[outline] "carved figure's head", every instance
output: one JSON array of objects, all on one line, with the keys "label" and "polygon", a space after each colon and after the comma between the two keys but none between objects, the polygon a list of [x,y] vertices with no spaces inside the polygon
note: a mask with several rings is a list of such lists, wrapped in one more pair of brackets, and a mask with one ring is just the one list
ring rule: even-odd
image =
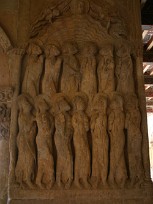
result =
[{"label": "carved figure's head", "polygon": [[37,111],[37,112],[41,112],[44,113],[48,110],[50,109],[50,108],[43,95],[40,95],[36,97],[35,100],[35,107]]},{"label": "carved figure's head", "polygon": [[37,56],[42,54],[42,51],[40,47],[34,43],[30,43],[27,50],[27,54],[32,55],[36,55]]},{"label": "carved figure's head", "polygon": [[63,54],[66,55],[75,55],[78,51],[78,47],[76,43],[72,42],[65,42],[63,45]]},{"label": "carved figure's head", "polygon": [[30,113],[31,112],[33,108],[32,103],[32,98],[31,100],[30,96],[23,94],[25,95],[20,95],[18,98],[18,105],[20,112],[26,113]]},{"label": "carved figure's head", "polygon": [[87,42],[83,49],[83,54],[87,56],[93,56],[97,54],[98,50],[97,45],[95,43],[91,42]]},{"label": "carved figure's head", "polygon": [[126,107],[124,108],[128,109],[132,109],[137,110],[139,107],[138,99],[136,95],[134,94],[129,94],[131,95],[128,94],[125,98],[126,105],[125,103]]},{"label": "carved figure's head", "polygon": [[53,12],[53,17],[58,17],[60,15],[60,11],[57,9],[53,9],[52,14]]},{"label": "carved figure's head", "polygon": [[47,57],[53,57],[51,56],[55,57],[60,55],[60,51],[58,47],[56,45],[52,44],[48,45],[47,45],[45,49],[46,58]]},{"label": "carved figure's head", "polygon": [[64,99],[59,100],[58,104],[57,104],[59,108],[59,109],[61,112],[65,112],[70,111],[71,107],[70,106],[66,100],[67,99],[62,98]]},{"label": "carved figure's head", "polygon": [[130,55],[131,53],[131,46],[126,44],[121,44],[116,50],[116,55],[119,57],[126,57]]},{"label": "carved figure's head", "polygon": [[52,107],[53,113],[55,115],[59,113],[62,113],[67,112],[71,110],[71,107],[68,101],[68,100],[64,94],[60,93],[56,94],[55,94],[53,99],[52,101],[52,105],[53,109]]},{"label": "carved figure's head", "polygon": [[7,111],[7,106],[5,104],[1,104],[0,107],[0,121],[1,121],[5,118]]},{"label": "carved figure's head", "polygon": [[75,110],[80,111],[84,111],[86,108],[88,104],[88,96],[87,98],[86,94],[79,92],[77,93],[76,93],[73,99],[73,105]]},{"label": "carved figure's head", "polygon": [[123,111],[123,98],[121,97],[122,96],[117,93],[114,93],[114,94],[111,101],[110,108],[110,109],[115,110],[119,110]]},{"label": "carved figure's head", "polygon": [[92,107],[93,111],[96,110],[101,111],[99,112],[103,111],[101,112],[106,113],[107,107],[107,96],[103,94],[99,93],[95,96],[95,97],[93,101],[93,109]]},{"label": "carved figure's head", "polygon": [[85,14],[89,12],[90,4],[89,6],[89,1],[87,0],[72,0],[71,5],[71,10],[73,14],[78,15]]},{"label": "carved figure's head", "polygon": [[105,56],[109,56],[113,57],[113,51],[114,49],[112,45],[107,45],[103,47],[102,47],[99,52],[100,55]]},{"label": "carved figure's head", "polygon": [[110,34],[115,37],[119,38],[121,37],[125,39],[127,39],[128,31],[127,32],[127,27],[125,23],[125,20],[120,17],[114,16],[112,16],[110,20],[110,25],[111,23],[110,30]]}]

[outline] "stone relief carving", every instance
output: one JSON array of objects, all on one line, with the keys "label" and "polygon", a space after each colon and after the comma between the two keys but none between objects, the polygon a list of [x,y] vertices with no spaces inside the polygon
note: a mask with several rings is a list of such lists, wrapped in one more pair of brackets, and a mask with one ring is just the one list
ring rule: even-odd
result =
[{"label": "stone relief carving", "polygon": [[114,15],[111,19],[110,17],[110,21],[108,30],[109,34],[115,38],[122,38],[127,39],[128,33],[127,34],[127,29],[124,23],[123,19],[118,16],[114,17]]},{"label": "stone relief carving", "polygon": [[111,185],[115,185],[116,184],[122,187],[124,187],[126,179],[127,179],[127,172],[125,160],[125,152],[124,154],[125,148],[125,136],[124,132],[125,122],[125,116],[123,110],[123,100],[121,96],[115,93],[113,97],[112,98],[111,103],[109,109],[108,122],[108,126],[110,141],[110,166],[109,181]]},{"label": "stone relief carving", "polygon": [[[67,189],[75,187],[82,189],[113,187],[126,187],[127,180],[133,186],[144,182],[139,180],[143,173],[141,149],[142,135],[140,130],[141,116],[137,103],[137,100],[128,95],[126,100],[124,97],[129,93],[135,93],[135,83],[133,74],[135,67],[129,41],[123,42],[127,37],[126,29],[123,25],[124,21],[115,9],[111,16],[112,5],[106,3],[103,8],[92,1],[84,0],[67,0],[55,5],[42,12],[40,16],[34,23],[32,29],[30,42],[27,49],[24,58],[26,64],[23,79],[21,94],[17,100],[19,104],[17,146],[16,181],[21,186],[29,188],[42,188],[46,189],[63,188]],[[87,19],[87,27],[80,30],[78,25],[84,20],[82,19]],[[62,29],[61,22],[67,22],[67,29],[66,38]],[[88,30],[91,26],[96,25],[96,29],[88,35]],[[75,26],[75,30],[70,29],[71,19],[73,19]],[[130,143],[135,143],[139,140],[136,146],[137,152]],[[139,158],[139,163],[137,167],[135,158]],[[124,157],[127,149],[128,158]],[[101,33],[102,30],[105,34],[105,39]],[[127,135],[128,145],[125,139]]]},{"label": "stone relief carving", "polygon": [[92,176],[93,184],[96,188],[98,185],[99,184],[103,184],[101,185],[105,186],[107,182],[108,172],[108,152],[109,140],[107,132],[107,98],[105,95],[101,94],[97,94],[94,99],[93,102],[93,106],[91,118],[90,124],[91,123],[92,143]]},{"label": "stone relief carving", "polygon": [[72,125],[74,129],[73,139],[75,152],[75,162],[74,166],[75,174],[75,178],[74,182],[80,189],[81,185],[82,185],[87,188],[90,187],[89,180],[91,171],[90,168],[90,153],[88,137],[89,125],[89,119],[85,111],[87,104],[87,102],[88,100],[86,95],[79,93],[77,94],[76,94],[73,100],[74,110],[74,112],[72,118]]},{"label": "stone relief carving", "polygon": [[[97,65],[96,58],[95,56],[97,52],[97,48],[95,44],[91,42],[88,42],[85,46],[82,53],[81,71],[82,77],[81,84],[81,88],[80,88],[82,92],[86,93],[89,98],[89,102],[90,104],[94,96],[97,92],[97,86],[96,69]],[[89,85],[90,82],[90,87]]]},{"label": "stone relief carving", "polygon": [[126,107],[125,105],[126,113],[126,120],[125,127],[127,130],[127,140],[128,158],[129,174],[131,182],[131,185],[139,185],[141,184],[144,177],[144,174],[142,162],[142,134],[140,129],[141,123],[141,114],[139,109],[138,100],[136,96],[137,95],[128,95],[130,96],[126,97]]},{"label": "stone relief carving", "polygon": [[33,43],[31,43],[28,47],[27,51],[28,57],[26,69],[25,75],[23,81],[22,88],[22,92],[28,94],[33,98],[39,94],[39,88],[40,78],[42,74],[43,68],[43,61],[44,61],[41,48],[37,45]]},{"label": "stone relief carving", "polygon": [[133,64],[131,56],[131,47],[129,45],[125,45],[121,44],[117,49],[116,54],[117,59],[116,66],[116,74],[118,83],[117,84],[117,91],[118,91],[123,94],[130,92],[133,93],[135,92],[134,82],[133,75]]},{"label": "stone relief carving", "polygon": [[66,42],[63,46],[63,53],[64,57],[63,62],[63,69],[61,83],[61,92],[64,93],[68,93],[66,94],[71,95],[75,92],[79,91],[80,81],[80,67],[78,59],[77,60],[76,55],[78,51],[77,46],[75,43],[71,42]]},{"label": "stone relief carving", "polygon": [[97,70],[98,77],[99,91],[100,92],[111,93],[109,92],[115,91],[115,79],[114,75],[115,65],[113,53],[113,47],[112,45],[108,45],[106,46],[100,50],[99,55],[100,53],[100,59]]},{"label": "stone relief carving", "polygon": [[48,95],[53,96],[53,94],[58,93],[59,89],[59,78],[61,70],[62,60],[60,56],[59,58],[60,52],[59,48],[58,48],[54,45],[47,45],[45,51],[46,58],[45,63],[45,72],[43,80],[43,86],[42,84],[43,93],[46,94],[50,94]]},{"label": "stone relief carving", "polygon": [[32,111],[33,111],[33,107],[30,96],[24,95],[20,95],[18,98],[18,102],[19,112],[18,121],[19,131],[17,137],[17,143],[18,155],[16,167],[15,171],[17,184],[18,183],[21,187],[24,187],[24,184],[28,186],[29,188],[33,188],[33,185],[35,173],[36,155],[36,148],[35,144],[36,132],[36,123],[35,118]]},{"label": "stone relief carving", "polygon": [[83,0],[78,0],[80,1],[73,0],[72,2],[71,0],[70,7],[71,11],[74,15],[78,15],[87,14],[88,13],[90,8],[90,4],[89,1]]},{"label": "stone relief carving", "polygon": [[53,140],[54,124],[54,120],[53,116],[49,113],[50,108],[48,104],[46,102],[45,97],[41,96],[36,97],[35,101],[36,113],[36,119],[38,130],[37,136],[36,137],[37,151],[38,169],[36,179],[36,184],[41,188],[43,188],[43,186],[50,189],[54,183],[55,179],[54,170],[53,148]]},{"label": "stone relief carving", "polygon": [[62,1],[56,5],[55,6],[47,7],[45,10],[41,12],[40,16],[36,18],[36,20],[32,23],[31,30],[30,35],[31,33],[31,37],[33,37],[37,36],[40,30],[40,28],[41,28],[47,25],[47,24],[51,24],[63,14],[67,11],[69,10],[69,3],[72,1],[70,0],[64,0]]},{"label": "stone relief carving", "polygon": [[73,159],[71,143],[73,131],[72,127],[71,118],[69,111],[71,110],[71,107],[65,98],[66,97],[59,95],[61,96],[55,96],[57,97],[56,99],[55,106],[53,107],[55,119],[55,128],[56,128],[54,137],[56,149],[57,149],[57,155],[56,174],[56,181],[58,186],[61,187],[65,187],[66,189],[70,188],[73,178]]},{"label": "stone relief carving", "polygon": [[125,38],[127,35],[127,30],[123,20],[120,16],[117,10],[111,3],[106,1],[102,2],[102,6],[101,6],[90,0],[64,0],[66,1],[61,1],[54,6],[49,7],[43,11],[40,15],[33,23],[31,29],[31,38],[37,36],[43,27],[48,27],[46,26],[51,25],[57,21],[61,17],[66,14],[70,16],[71,15],[79,16],[84,15],[88,15],[96,21],[97,21],[101,24],[105,31],[107,33],[114,37],[120,38],[121,37]]}]

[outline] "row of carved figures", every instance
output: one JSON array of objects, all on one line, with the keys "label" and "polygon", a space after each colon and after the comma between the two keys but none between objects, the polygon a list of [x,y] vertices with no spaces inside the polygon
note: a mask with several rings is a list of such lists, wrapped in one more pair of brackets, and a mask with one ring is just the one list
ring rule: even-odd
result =
[{"label": "row of carved figures", "polygon": [[60,4],[56,6],[56,8],[51,7],[47,7],[33,23],[32,27],[31,28],[31,37],[38,35],[41,30],[48,24],[52,24],[56,22],[56,20],[65,16],[65,12],[68,14],[69,18],[74,18],[74,15],[76,19],[83,15],[84,19],[86,19],[88,15],[89,16],[95,20],[95,22],[99,21],[104,31],[110,35],[115,38],[119,38],[121,37],[126,39],[128,34],[127,33],[127,27],[124,21],[121,17],[116,14],[118,13],[115,8],[116,7],[113,7],[106,2],[103,5],[103,7],[97,6],[94,2],[90,1],[79,0],[75,1],[66,1],[66,0]]},{"label": "row of carved figures", "polygon": [[[69,103],[67,96],[60,94],[56,94],[51,106],[46,96],[40,95],[36,97],[35,102],[27,95],[23,94],[18,97],[18,107],[19,107],[17,144],[18,152],[17,162],[15,171],[16,177],[16,182],[22,186],[26,185],[30,188],[33,188],[35,184],[41,188],[51,188],[56,183],[59,187],[70,188],[72,184],[80,188],[98,187],[100,185],[104,186],[109,185],[123,187],[129,182],[132,185],[141,184],[143,177],[143,168],[141,150],[142,135],[140,130],[141,116],[138,105],[138,98],[134,95],[128,95],[125,99],[117,92],[112,93],[109,97],[104,94],[98,93],[94,98],[92,106],[92,112],[90,118],[86,113],[88,98],[85,93],[80,92],[75,94],[72,101]],[[91,147],[89,139],[91,135]],[[56,150],[53,150],[54,142]]]},{"label": "row of carved figures", "polygon": [[80,91],[86,93],[91,101],[97,92],[103,92],[108,93],[113,91],[117,91],[123,94],[130,92],[134,93],[135,91],[134,80],[133,76],[134,68],[132,55],[130,46],[126,44],[121,44],[117,49],[112,45],[108,44],[104,45],[105,46],[99,49],[95,43],[91,42],[86,43],[82,49],[83,50],[79,50],[77,43],[71,42],[67,42],[63,44],[62,53],[56,45],[47,45],[44,52],[46,57],[45,62],[42,49],[40,47],[33,43],[30,44],[27,50],[27,56],[26,54],[27,63],[22,85],[22,93],[27,93],[33,98],[41,93],[48,95],[52,97],[53,94],[61,92],[70,96],[74,93]]}]

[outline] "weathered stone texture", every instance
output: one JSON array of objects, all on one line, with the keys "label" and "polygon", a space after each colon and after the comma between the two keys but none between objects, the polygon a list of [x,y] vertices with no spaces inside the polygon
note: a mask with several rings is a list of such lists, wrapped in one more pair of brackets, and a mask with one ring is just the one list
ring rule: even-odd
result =
[{"label": "weathered stone texture", "polygon": [[[0,169],[0,180],[1,184],[0,189],[3,194],[0,198],[6,198],[8,190],[8,203],[14,204],[19,203],[49,203],[98,204],[102,203],[107,204],[150,204],[152,195],[152,185],[150,180],[147,131],[144,93],[141,48],[141,35],[139,15],[139,1],[94,0],[36,0],[0,1],[0,24],[2,28],[0,35],[0,72],[0,86],[3,87],[0,97],[1,101],[1,128],[2,142],[0,139]],[[9,154],[10,152],[9,181],[9,189],[7,185]],[[11,87],[8,95],[4,87]],[[11,107],[11,119],[7,116]],[[10,141],[7,134],[10,126]],[[7,138],[6,145],[3,139]],[[129,23],[133,18],[133,24]]]}]

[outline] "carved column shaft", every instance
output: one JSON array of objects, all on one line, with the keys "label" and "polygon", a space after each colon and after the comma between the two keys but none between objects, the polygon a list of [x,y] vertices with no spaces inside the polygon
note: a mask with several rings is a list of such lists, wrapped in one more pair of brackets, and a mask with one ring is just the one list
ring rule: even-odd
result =
[{"label": "carved column shaft", "polygon": [[9,53],[9,63],[10,69],[14,70],[13,71],[12,78],[12,85],[14,89],[14,93],[12,101],[11,116],[11,121],[10,138],[10,152],[11,150],[12,154],[10,154],[10,175],[9,179],[11,184],[12,178],[14,179],[14,172],[16,157],[17,153],[16,152],[16,144],[15,139],[17,132],[17,119],[18,109],[16,101],[18,95],[19,95],[21,87],[20,88],[21,78],[21,70],[22,58],[24,54],[24,50],[23,49],[13,48]]}]

